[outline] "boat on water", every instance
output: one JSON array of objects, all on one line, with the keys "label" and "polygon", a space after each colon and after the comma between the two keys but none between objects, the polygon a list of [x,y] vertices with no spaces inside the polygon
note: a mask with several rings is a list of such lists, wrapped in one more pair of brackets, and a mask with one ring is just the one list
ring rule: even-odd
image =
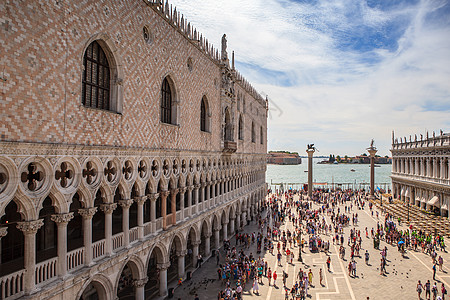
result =
[{"label": "boat on water", "polygon": [[334,161],[333,164],[338,164],[338,162],[336,161]]},{"label": "boat on water", "polygon": [[306,172],[308,172],[308,170],[303,171]]},{"label": "boat on water", "polygon": [[357,171],[354,169],[349,170],[352,172],[353,172]]}]

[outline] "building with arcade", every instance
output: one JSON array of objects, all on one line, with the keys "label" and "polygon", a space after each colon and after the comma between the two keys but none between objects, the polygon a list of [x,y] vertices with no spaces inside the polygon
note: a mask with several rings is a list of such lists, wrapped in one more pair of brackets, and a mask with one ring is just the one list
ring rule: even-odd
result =
[{"label": "building with arcade", "polygon": [[406,203],[417,206],[423,209],[434,211],[441,216],[448,217],[448,209],[450,205],[450,135],[441,131],[437,137],[434,132],[432,136],[427,133],[425,138],[423,135],[406,138],[398,138],[392,137],[392,181],[394,198],[400,199]]},{"label": "building with arcade", "polygon": [[219,51],[172,6],[160,0],[44,1],[7,0],[0,3],[2,54],[0,117],[0,299],[123,299],[154,299],[168,294],[168,286],[195,269],[199,253],[206,258],[261,208],[266,195],[267,102],[234,68],[234,54],[229,57],[226,36],[222,37],[222,46]]}]

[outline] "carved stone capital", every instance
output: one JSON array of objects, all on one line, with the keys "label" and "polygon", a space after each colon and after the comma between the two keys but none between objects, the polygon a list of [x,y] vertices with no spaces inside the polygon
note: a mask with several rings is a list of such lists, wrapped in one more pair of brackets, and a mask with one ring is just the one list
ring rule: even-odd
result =
[{"label": "carved stone capital", "polygon": [[122,199],[124,200],[119,200],[118,203],[123,209],[129,209],[130,207],[133,203],[133,199]]},{"label": "carved stone capital", "polygon": [[6,236],[7,234],[7,229],[9,228],[5,227],[0,227],[0,238]]},{"label": "carved stone capital", "polygon": [[147,195],[148,199],[150,199],[150,201],[156,201],[159,196],[159,193],[152,193]]},{"label": "carved stone capital", "polygon": [[141,196],[139,197],[135,197],[134,200],[138,205],[143,205],[148,198],[147,196]]},{"label": "carved stone capital", "polygon": [[194,246],[199,246],[201,244],[201,240],[197,241],[193,241],[192,244]]},{"label": "carved stone capital", "polygon": [[187,250],[180,250],[182,251],[177,251],[176,254],[178,257],[185,256],[187,254]]},{"label": "carved stone capital", "polygon": [[69,212],[71,213],[61,214],[56,214],[51,216],[51,220],[55,222],[55,223],[64,224],[64,223],[66,224],[71,220],[72,220],[74,215],[73,212]]},{"label": "carved stone capital", "polygon": [[194,187],[195,189],[199,189],[200,187],[200,185],[199,184],[195,184]]},{"label": "carved stone capital", "polygon": [[158,263],[157,265],[157,269],[161,270],[159,271],[164,271],[168,269],[170,266],[170,262],[167,262],[163,263]]},{"label": "carved stone capital", "polygon": [[161,191],[160,194],[161,198],[166,199],[164,198],[168,198],[166,197],[171,193],[168,191]]},{"label": "carved stone capital", "polygon": [[201,183],[201,187],[204,188],[207,186],[207,183]]},{"label": "carved stone capital", "polygon": [[192,191],[194,188],[194,186],[192,185],[190,186],[188,186],[187,189],[189,192],[193,192]]},{"label": "carved stone capital", "polygon": [[83,208],[78,210],[79,214],[85,219],[89,219],[92,218],[97,211],[97,207],[93,207],[91,208]]},{"label": "carved stone capital", "polygon": [[179,190],[178,188],[174,189],[171,189],[170,192],[171,195],[175,195],[178,194]]},{"label": "carved stone capital", "polygon": [[35,234],[42,225],[43,227],[43,219],[37,219],[39,220],[32,221],[18,222],[17,224],[17,228],[23,232],[25,234]]},{"label": "carved stone capital", "polygon": [[135,279],[133,282],[133,286],[137,288],[140,288],[145,286],[148,281],[148,277],[141,279]]},{"label": "carved stone capital", "polygon": [[211,238],[212,234],[213,233],[209,232],[205,234],[205,238]]},{"label": "carved stone capital", "polygon": [[213,229],[216,231],[220,231],[222,228],[222,226],[218,226]]},{"label": "carved stone capital", "polygon": [[226,220],[222,223],[225,225],[227,225],[229,222],[230,221]]},{"label": "carved stone capital", "polygon": [[100,209],[105,213],[103,214],[112,214],[113,212],[117,207],[117,203],[105,203],[100,205]]},{"label": "carved stone capital", "polygon": [[183,187],[179,188],[179,193],[182,194],[180,193],[185,193],[187,189],[186,187]]}]

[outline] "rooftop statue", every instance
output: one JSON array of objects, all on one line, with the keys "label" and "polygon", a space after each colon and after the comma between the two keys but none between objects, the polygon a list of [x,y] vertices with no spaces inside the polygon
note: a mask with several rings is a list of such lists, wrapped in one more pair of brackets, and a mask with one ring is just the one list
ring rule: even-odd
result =
[{"label": "rooftop statue", "polygon": [[226,35],[225,33],[222,37],[222,48],[221,52],[222,60],[226,60],[228,59],[227,52],[227,42]]}]

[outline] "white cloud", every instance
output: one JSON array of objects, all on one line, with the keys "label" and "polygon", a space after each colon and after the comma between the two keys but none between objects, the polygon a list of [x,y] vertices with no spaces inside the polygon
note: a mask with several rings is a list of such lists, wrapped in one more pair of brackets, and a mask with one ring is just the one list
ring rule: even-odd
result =
[{"label": "white cloud", "polygon": [[[259,91],[267,93],[271,99],[282,111],[281,117],[274,111],[269,122],[269,149],[281,149],[303,151],[307,143],[315,143],[322,153],[347,154],[351,155],[363,153],[373,137],[381,155],[389,154],[392,129],[400,136],[423,133],[426,129],[450,131],[449,111],[428,110],[430,103],[437,107],[450,106],[450,30],[448,22],[441,23],[428,17],[430,13],[436,14],[447,2],[424,0],[414,4],[407,2],[387,8],[368,6],[365,1],[355,0],[317,1],[313,4],[301,2],[267,0],[227,1],[173,0],[173,4],[219,49],[222,34],[227,33],[229,52],[235,49],[237,62],[242,66],[239,70]],[[368,41],[380,47],[366,50],[358,49],[358,43],[367,43],[366,31],[374,33],[374,41]],[[283,86],[272,76],[283,73],[288,82]]]}]

